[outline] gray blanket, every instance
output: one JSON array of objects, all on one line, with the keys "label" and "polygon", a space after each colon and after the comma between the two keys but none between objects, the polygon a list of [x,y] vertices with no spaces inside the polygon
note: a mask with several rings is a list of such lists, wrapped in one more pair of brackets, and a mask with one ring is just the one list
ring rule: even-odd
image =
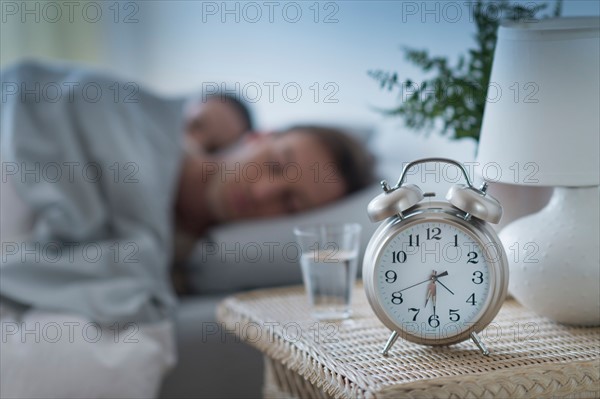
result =
[{"label": "gray blanket", "polygon": [[175,303],[169,276],[169,267],[172,255],[173,207],[181,161],[182,99],[166,100],[145,91],[134,84],[120,81],[84,69],[61,65],[46,65],[29,62],[5,69],[1,73],[2,82],[0,124],[2,179],[11,179],[19,195],[34,213],[34,228],[22,242],[2,242],[2,262],[0,270],[0,296],[36,308],[80,313],[98,322],[150,322],[166,318]]}]

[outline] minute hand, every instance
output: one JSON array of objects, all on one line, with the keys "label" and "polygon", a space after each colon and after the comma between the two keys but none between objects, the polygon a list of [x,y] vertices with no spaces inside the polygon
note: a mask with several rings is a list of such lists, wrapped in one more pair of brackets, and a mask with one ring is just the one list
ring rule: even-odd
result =
[{"label": "minute hand", "polygon": [[436,279],[436,282],[439,283],[439,284],[453,295],[454,295],[454,292],[451,290],[445,285],[440,281]]},{"label": "minute hand", "polygon": [[[401,292],[403,291],[414,287],[424,283],[428,282],[432,280],[431,276],[430,278],[427,279],[418,283],[414,284],[399,291],[397,292]],[[437,278],[445,276],[449,275],[448,274],[448,272],[446,271],[434,276]]]}]

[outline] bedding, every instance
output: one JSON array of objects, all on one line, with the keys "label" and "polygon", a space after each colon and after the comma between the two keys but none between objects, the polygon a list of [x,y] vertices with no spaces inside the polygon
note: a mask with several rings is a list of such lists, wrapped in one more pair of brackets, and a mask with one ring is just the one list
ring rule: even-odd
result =
[{"label": "bedding", "polygon": [[0,303],[0,321],[2,325],[2,335],[0,363],[0,398],[151,398],[157,396],[163,376],[176,362],[173,325],[169,320],[139,324],[102,326],[85,317],[69,313],[29,309],[10,303],[5,300]]},{"label": "bedding", "polygon": [[[0,296],[43,310],[74,312],[101,323],[128,322],[152,322],[167,318],[175,303],[168,276],[172,241],[172,206],[182,152],[180,141],[182,100],[164,100],[138,88],[135,98],[130,102],[114,97],[115,84],[122,88],[127,84],[80,68],[29,62],[2,69],[1,156],[4,180],[10,178],[18,196],[34,215],[33,226],[23,241],[2,243]],[[49,101],[47,88],[54,86],[73,87],[72,95],[63,95],[56,101]]]},{"label": "bedding", "polygon": [[[68,66],[25,63],[2,70],[2,101],[1,128],[2,197],[0,205],[2,238],[0,273],[0,322],[2,329],[0,365],[0,398],[156,397],[163,377],[176,361],[172,312],[176,303],[168,274],[172,241],[171,210],[182,152],[179,142],[182,100],[162,100],[142,90],[138,90],[134,103],[115,101],[113,85],[126,85],[86,70]],[[56,102],[43,101],[35,95],[36,87],[67,86],[74,84],[99,88],[104,94],[96,101],[78,89]]]}]

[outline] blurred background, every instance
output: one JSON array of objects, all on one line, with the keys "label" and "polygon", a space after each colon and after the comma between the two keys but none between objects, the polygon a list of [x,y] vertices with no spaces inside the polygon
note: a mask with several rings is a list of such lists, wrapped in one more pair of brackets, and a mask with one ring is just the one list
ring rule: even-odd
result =
[{"label": "blurred background", "polygon": [[[422,79],[423,72],[404,60],[402,46],[427,49],[432,54],[455,58],[472,44],[475,26],[470,15],[471,2],[355,1],[242,2],[178,1],[2,1],[2,17],[0,51],[1,66],[29,57],[74,61],[107,70],[121,78],[135,81],[165,95],[179,95],[217,86],[242,91],[253,107],[258,128],[271,129],[299,121],[333,121],[372,126],[384,123],[386,119],[372,108],[393,106],[398,93],[381,90],[378,83],[366,74],[368,70],[379,69],[399,72],[401,78]],[[568,1],[562,5],[562,15],[600,15],[600,1]],[[403,122],[395,118],[392,122],[399,130]],[[520,2],[531,6],[541,2]]]},{"label": "blurred background", "polygon": [[[463,162],[474,162],[479,128],[471,135],[437,135],[438,125],[428,134],[419,134],[404,126],[403,117],[386,117],[377,110],[395,108],[400,102],[398,90],[386,90],[367,72],[380,70],[398,73],[398,81],[431,79],[428,71],[405,58],[404,47],[426,50],[430,56],[445,57],[452,66],[476,44],[477,27],[472,15],[476,0],[440,1],[172,1],[160,0],[138,1],[0,1],[0,68],[26,58],[74,62],[101,69],[126,82],[133,81],[165,96],[179,96],[216,90],[241,93],[251,105],[257,129],[269,131],[297,123],[327,123],[375,134],[363,139],[379,160],[378,175],[395,183],[405,162],[428,156],[444,156]],[[198,340],[204,322],[213,321],[216,304],[230,292],[273,285],[300,284],[300,267],[282,255],[268,262],[223,262],[219,255],[206,260],[201,242],[190,262],[198,266],[190,277],[204,295],[194,297],[180,307],[177,322],[180,365],[166,381],[160,397],[259,397],[262,379],[262,358],[248,347],[228,344],[216,334],[207,342]],[[354,196],[309,214],[222,226],[211,232],[212,243],[253,243],[294,242],[291,225],[356,220],[363,224],[363,248],[377,225],[368,222],[364,206],[381,190],[377,184]],[[543,207],[552,191],[544,190],[536,202],[535,187],[518,188],[498,186],[489,188],[506,208],[503,224]],[[561,7],[561,16],[600,16],[600,0],[564,0]],[[509,0],[484,0],[485,14],[493,21],[501,20],[496,3]],[[557,0],[533,1],[514,1],[529,9],[547,3],[546,15],[551,14]],[[437,182],[418,183],[427,192],[446,193]],[[475,107],[480,121],[484,107]],[[6,213],[16,213],[14,208],[7,208]]]}]

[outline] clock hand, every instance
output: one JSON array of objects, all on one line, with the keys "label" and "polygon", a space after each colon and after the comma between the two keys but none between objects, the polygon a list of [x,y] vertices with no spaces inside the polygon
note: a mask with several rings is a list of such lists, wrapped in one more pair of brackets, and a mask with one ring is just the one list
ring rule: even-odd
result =
[{"label": "clock hand", "polygon": [[433,283],[432,294],[432,299],[433,311],[434,317],[436,314],[436,289],[435,280]]},{"label": "clock hand", "polygon": [[[436,279],[436,275],[437,271],[433,270],[431,275],[430,276],[430,281],[427,288],[425,304],[424,306],[426,307],[429,300],[432,299],[432,302],[436,301],[435,300],[436,287],[435,284]],[[435,302],[434,305],[435,307]]]},{"label": "clock hand", "polygon": [[[429,282],[434,278],[433,273],[429,278],[425,280],[418,283],[412,285],[403,289],[398,291],[399,292],[409,289],[427,282]],[[441,272],[438,276],[437,274],[436,277],[448,276],[448,272],[446,271],[442,273]]]},{"label": "clock hand", "polygon": [[403,291],[414,287],[430,281],[431,281],[431,277],[427,279],[418,283],[414,284],[399,291],[397,292],[401,292]]},{"label": "clock hand", "polygon": [[436,287],[435,280],[432,280],[428,286],[425,304],[425,308],[426,307],[429,300],[431,299],[431,303],[432,301],[434,315],[435,315],[436,309],[436,296],[437,298],[436,291]]},{"label": "clock hand", "polygon": [[438,283],[453,295],[454,295],[453,291],[452,291],[445,285],[440,281],[436,279],[437,284]]}]

